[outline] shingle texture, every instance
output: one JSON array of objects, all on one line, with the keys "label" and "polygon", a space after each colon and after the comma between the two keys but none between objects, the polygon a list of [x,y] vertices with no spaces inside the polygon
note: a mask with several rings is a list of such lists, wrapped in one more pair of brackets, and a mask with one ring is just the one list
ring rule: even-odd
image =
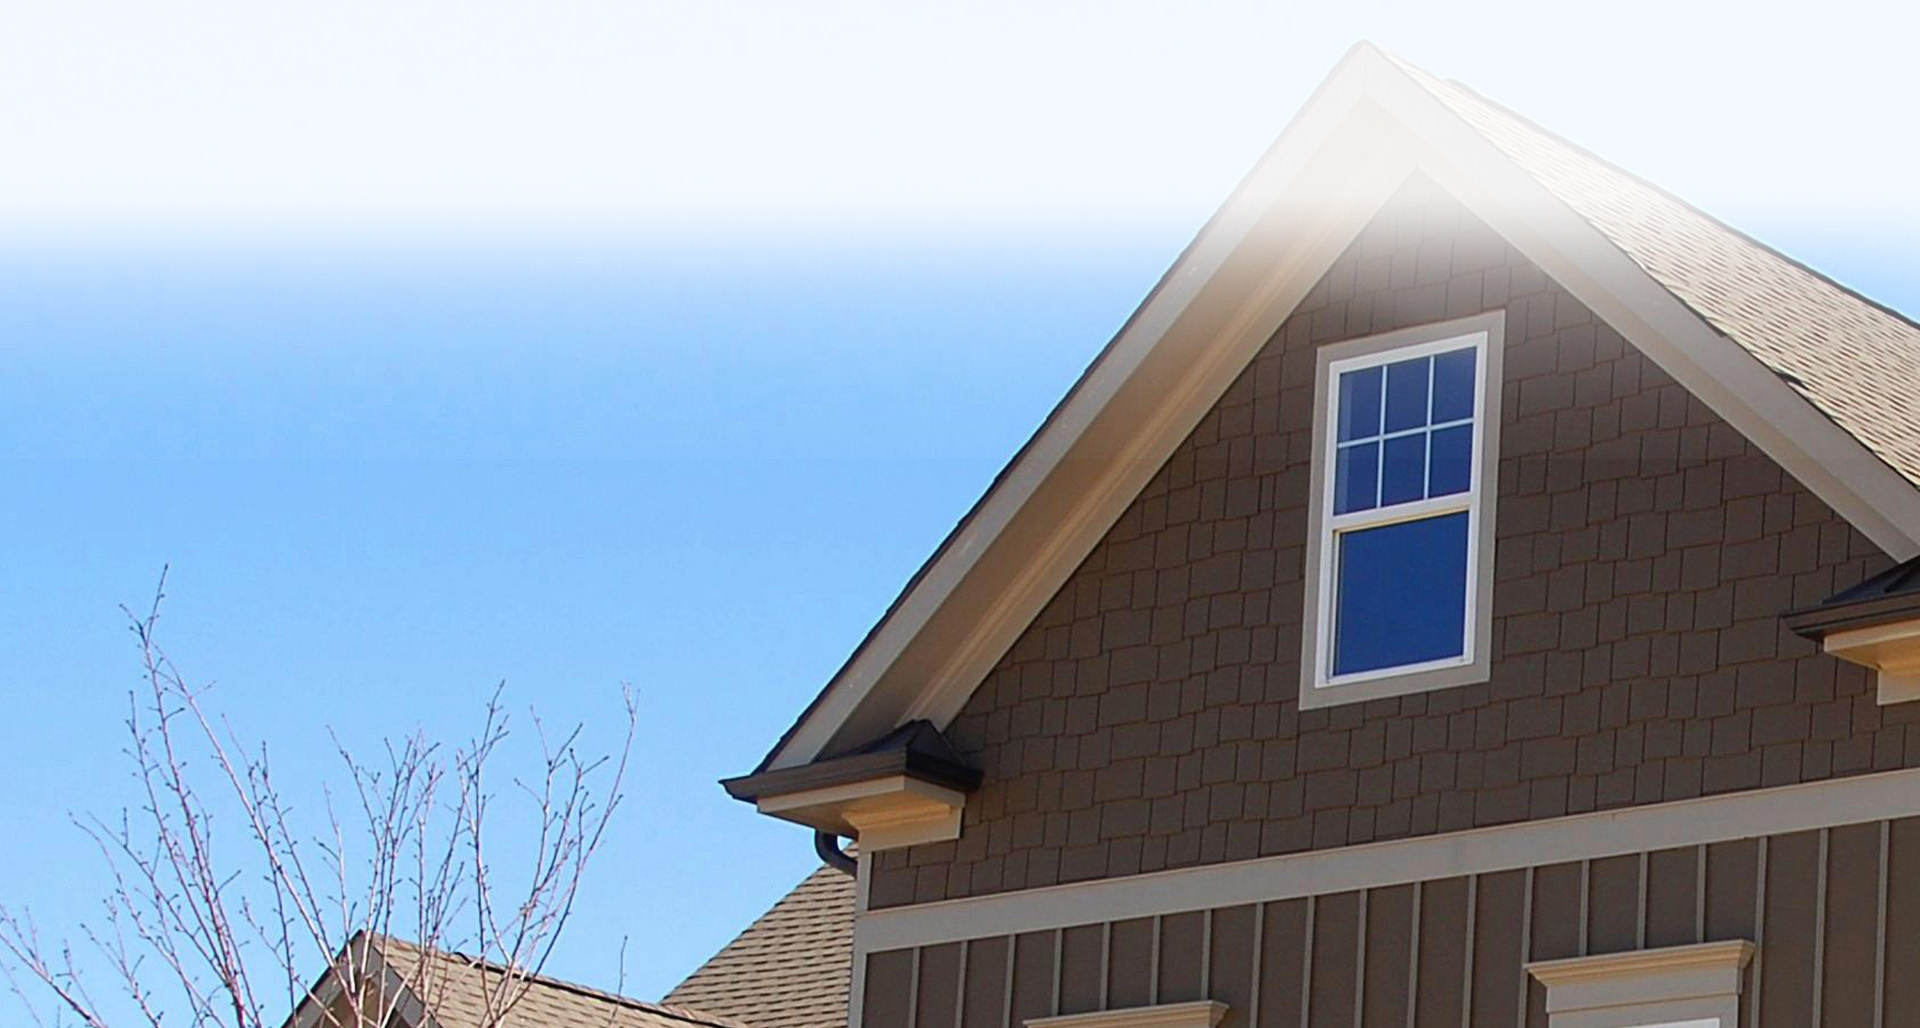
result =
[{"label": "shingle texture", "polygon": [[1723,224],[1661,190],[1580,149],[1456,83],[1444,81],[1403,63],[1404,69],[1459,116],[1596,227],[1649,274],[1723,334],[1745,348],[1827,416],[1911,482],[1920,485],[1920,325],[1850,291]]},{"label": "shingle texture", "polygon": [[[673,1005],[649,1003],[545,977],[535,977],[527,983],[524,993],[514,1002],[499,1028],[749,1028],[738,1020]],[[487,996],[499,987],[487,985],[487,979],[498,982],[499,968],[460,954],[429,950],[389,936],[379,942],[383,956],[403,978],[424,983],[421,996],[438,1028],[484,1028],[491,1025]],[[423,960],[433,963],[423,974],[419,969]]]},{"label": "shingle texture", "polygon": [[[1865,670],[1830,658],[1783,626],[1779,615],[1858,583],[1891,563],[1871,543],[1500,237],[1427,180],[1414,180],[1343,254],[992,671],[947,731],[956,749],[986,773],[957,840],[877,854],[870,902],[890,906],[1412,836],[1920,764],[1920,703],[1879,708]],[[1492,681],[1425,694],[1302,712],[1297,705],[1315,352],[1319,345],[1490,310],[1507,311],[1497,494]]]},{"label": "shingle texture", "polygon": [[822,866],[665,997],[666,1001],[738,1019],[756,1028],[843,1028],[847,1024],[855,892],[852,877]]}]

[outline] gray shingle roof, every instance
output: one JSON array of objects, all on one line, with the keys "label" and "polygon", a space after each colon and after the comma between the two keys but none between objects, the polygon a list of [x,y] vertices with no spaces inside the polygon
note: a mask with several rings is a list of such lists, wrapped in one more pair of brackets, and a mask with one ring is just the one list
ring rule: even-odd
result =
[{"label": "gray shingle roof", "polygon": [[1723,335],[1739,344],[1825,415],[1910,482],[1920,486],[1920,325],[1847,289],[1457,83],[1441,79],[1395,59],[1412,78],[1608,238],[1653,278]]},{"label": "gray shingle roof", "polygon": [[851,971],[855,889],[853,877],[822,866],[665,997],[669,1004],[682,1004],[747,1022],[755,1028],[844,1028],[848,1020],[847,1005]]}]

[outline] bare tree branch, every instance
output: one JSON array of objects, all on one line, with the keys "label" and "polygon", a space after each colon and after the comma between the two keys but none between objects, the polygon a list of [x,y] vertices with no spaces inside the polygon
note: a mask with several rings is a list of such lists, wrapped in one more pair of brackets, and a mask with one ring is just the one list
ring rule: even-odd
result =
[{"label": "bare tree branch", "polygon": [[[476,990],[483,1028],[500,1027],[543,969],[571,915],[583,877],[617,808],[639,716],[633,691],[622,689],[628,728],[614,755],[587,759],[579,755],[579,726],[552,742],[539,717],[530,716],[541,753],[538,778],[513,781],[536,817],[525,874],[502,877],[489,827],[491,768],[509,735],[502,683],[489,695],[478,732],[449,755],[421,733],[390,741],[372,765],[332,737],[349,785],[347,815],[323,784],[325,826],[305,825],[278,783],[265,745],[244,745],[228,723],[204,708],[205,687],[191,687],[157,642],[167,577],[163,571],[151,605],[139,615],[123,607],[140,654],[144,683],[129,699],[126,748],[141,803],[112,823],[96,817],[74,820],[101,853],[112,881],[101,924],[77,927],[93,959],[78,963],[68,942],[45,942],[28,914],[0,907],[0,970],[37,1025],[48,1028],[25,985],[36,982],[52,1003],[55,1028],[68,1015],[87,1028],[189,1024],[192,1028],[275,1028],[304,1006],[314,1028],[389,1028],[407,1003],[430,1017],[458,990]],[[81,963],[115,981],[123,1002],[111,1012],[91,995]],[[223,844],[215,835],[216,812],[232,810],[243,831]],[[418,949],[396,941],[396,927],[411,933]],[[454,935],[463,921],[472,925],[471,936]],[[215,792],[199,792],[203,775]]]}]

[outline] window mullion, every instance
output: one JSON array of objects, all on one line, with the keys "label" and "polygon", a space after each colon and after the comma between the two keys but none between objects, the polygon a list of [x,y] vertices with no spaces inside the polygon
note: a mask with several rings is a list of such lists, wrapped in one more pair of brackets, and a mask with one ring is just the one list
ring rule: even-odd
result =
[{"label": "window mullion", "polygon": [[1428,379],[1427,388],[1426,433],[1423,441],[1422,498],[1431,497],[1431,484],[1430,480],[1432,459],[1431,451],[1434,395],[1435,391],[1437,361],[1436,357],[1430,356],[1427,360]]},{"label": "window mullion", "polygon": [[1387,398],[1386,389],[1390,364],[1381,365],[1378,405],[1378,422],[1376,428],[1379,441],[1377,450],[1375,490],[1373,496],[1373,505],[1377,510],[1384,494],[1384,472],[1386,464],[1386,431],[1385,427]]}]

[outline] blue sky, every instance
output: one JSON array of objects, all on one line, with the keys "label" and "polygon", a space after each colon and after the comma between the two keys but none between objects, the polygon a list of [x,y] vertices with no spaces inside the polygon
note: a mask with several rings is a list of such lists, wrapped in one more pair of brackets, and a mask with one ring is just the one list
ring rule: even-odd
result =
[{"label": "blue sky", "polygon": [[554,971],[611,987],[622,937],[628,937],[627,989],[657,997],[806,872],[814,861],[807,832],[762,819],[725,797],[714,781],[750,769],[1153,280],[1169,239],[1118,252],[916,262],[895,254],[780,255],[702,265],[647,251],[475,259],[444,253],[220,256],[160,267],[152,258],[12,267],[0,303],[13,372],[0,381],[6,547],[0,691],[20,699],[0,774],[23,784],[0,846],[7,896],[53,926],[92,914],[104,874],[68,812],[111,814],[134,799],[119,753],[124,698],[139,668],[117,604],[144,602],[163,564],[173,566],[164,639],[190,678],[207,681],[243,736],[267,740],[283,775],[339,780],[327,728],[361,749],[416,727],[457,740],[500,678],[523,724],[529,704],[551,723],[587,722],[589,745],[611,747],[622,681],[639,689],[643,715],[632,790]]},{"label": "blue sky", "polygon": [[[982,5],[965,9],[833,2],[801,16],[770,4],[581,5],[550,9],[339,4],[288,14],[208,3],[182,17],[96,0],[29,12],[0,45],[0,137],[22,142],[0,180],[0,691],[13,707],[0,772],[15,784],[0,845],[0,903],[28,903],[50,928],[90,915],[104,875],[68,812],[111,813],[131,801],[117,720],[138,665],[116,605],[141,602],[170,563],[169,648],[247,736],[268,740],[282,769],[334,774],[326,727],[359,745],[416,727],[457,738],[498,679],[512,702],[609,746],[621,681],[643,698],[634,788],[553,972],[611,988],[627,937],[626,991],[657,997],[813,866],[807,835],[727,801],[713,781],[751,768],[1348,46],[1365,35],[1490,94],[1887,303],[1920,311],[1920,211],[1910,194],[1915,141],[1888,129],[1906,85],[1893,31],[1850,36],[1846,17],[1818,24],[1628,3],[1539,23],[1538,5],[1494,4],[1464,20],[1416,4],[1374,3],[1309,16],[1270,5]],[[1792,54],[1807,74],[1753,77],[1755,59]],[[1576,30],[1593,44],[1579,52],[1523,44]]]}]

